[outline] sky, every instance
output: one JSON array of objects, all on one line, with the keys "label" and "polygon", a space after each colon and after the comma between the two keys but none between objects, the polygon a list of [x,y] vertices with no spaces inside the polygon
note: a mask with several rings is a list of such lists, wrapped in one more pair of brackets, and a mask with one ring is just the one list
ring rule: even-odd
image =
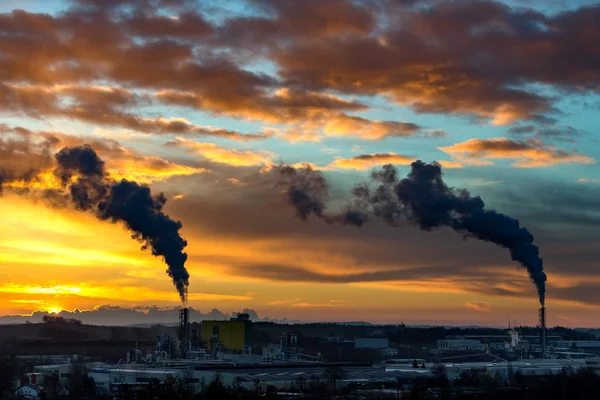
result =
[{"label": "sky", "polygon": [[103,220],[66,202],[51,201],[43,194],[61,187],[52,172],[56,165],[54,154],[65,147],[89,144],[103,161],[111,180],[129,179],[165,195],[164,212],[183,225],[179,233],[187,241],[188,305],[206,314],[215,308],[227,314],[248,308],[264,317],[310,321],[369,321],[374,323],[507,325],[509,321],[533,325],[537,322],[538,297],[525,269],[513,260],[507,248],[463,236],[445,227],[426,232],[408,224],[393,227],[374,219],[360,228],[297,218],[285,198],[274,171],[279,163],[297,166],[307,163],[326,178],[329,186],[328,212],[334,214],[349,203],[352,186],[368,180],[372,170],[393,163],[400,177],[406,176],[415,160],[440,163],[445,183],[482,197],[486,207],[518,219],[535,237],[547,276],[547,304],[549,325],[596,327],[600,303],[599,239],[600,151],[597,133],[600,109],[600,4],[589,1],[365,0],[238,0],[229,2],[181,0],[8,0],[0,2],[0,184],[0,315],[30,315],[33,311],[88,310],[141,310],[179,307],[180,301],[162,259],[145,250],[122,223]]}]

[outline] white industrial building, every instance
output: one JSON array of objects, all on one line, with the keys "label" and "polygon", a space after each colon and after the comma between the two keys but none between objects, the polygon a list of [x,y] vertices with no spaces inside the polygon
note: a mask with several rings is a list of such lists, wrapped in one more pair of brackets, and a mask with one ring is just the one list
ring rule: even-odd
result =
[{"label": "white industrial building", "polygon": [[600,348],[600,341],[557,341],[555,344],[556,347],[561,348]]},{"label": "white industrial building", "polygon": [[479,340],[471,339],[444,339],[437,341],[437,347],[439,351],[485,351],[487,346]]},{"label": "white industrial building", "polygon": [[509,362],[496,362],[492,363],[480,362],[456,363],[447,363],[443,364],[446,370],[449,379],[453,380],[459,377],[462,372],[477,369],[484,369],[491,374],[498,374],[503,380],[509,377],[509,371],[516,373],[518,372],[524,375],[553,375],[560,374],[566,368],[575,371],[586,367],[586,360],[576,359],[549,360],[535,359],[533,360]]},{"label": "white industrial building", "polygon": [[38,373],[43,375],[45,380],[52,379],[56,378],[58,385],[63,386],[67,384],[71,371],[72,364],[47,365],[33,366],[34,373]]},{"label": "white industrial building", "polygon": [[159,382],[163,383],[168,376],[183,378],[184,374],[184,370],[176,369],[139,368],[133,368],[88,368],[88,375],[94,379],[97,389],[100,393],[105,394],[120,390],[121,387],[126,385],[134,389],[141,387],[149,383],[156,378]]}]

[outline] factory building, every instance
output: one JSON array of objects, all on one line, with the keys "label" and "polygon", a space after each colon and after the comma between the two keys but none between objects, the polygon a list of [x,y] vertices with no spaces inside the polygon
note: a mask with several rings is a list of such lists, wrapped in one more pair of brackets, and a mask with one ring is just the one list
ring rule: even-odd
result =
[{"label": "factory building", "polygon": [[437,346],[439,351],[485,351],[487,346],[479,340],[469,339],[444,339],[437,341]]},{"label": "factory building", "polygon": [[563,348],[600,348],[600,341],[557,341],[555,345],[556,347]]},{"label": "factory building", "polygon": [[132,368],[112,368],[108,367],[87,369],[88,375],[93,378],[96,385],[97,393],[105,395],[111,394],[113,395],[117,394],[126,386],[130,389],[135,391],[147,385],[154,380],[158,380],[158,382],[163,383],[167,377],[183,378],[185,370],[179,369],[146,368],[133,366]]},{"label": "factory building", "polygon": [[57,365],[46,365],[34,366],[33,370],[36,375],[36,380],[48,381],[52,381],[56,380],[59,386],[63,386],[67,384],[71,373],[72,364],[61,364]]},{"label": "factory building", "polygon": [[383,349],[387,349],[389,346],[389,342],[388,338],[356,338],[354,347],[357,348]]},{"label": "factory building", "polygon": [[252,323],[249,319],[249,315],[242,313],[231,319],[222,321],[210,320],[206,320],[202,321],[201,335],[206,344],[206,350],[213,353],[216,346],[223,346],[225,349],[236,352],[242,352],[250,353],[252,342]]},{"label": "factory building", "polygon": [[469,371],[474,369],[485,370],[487,373],[497,375],[504,379],[508,379],[510,374],[519,373],[526,375],[531,375],[544,376],[561,374],[565,368],[575,371],[586,367],[586,361],[579,359],[547,360],[534,359],[529,361],[503,362],[488,363],[484,362],[450,363],[444,364],[449,379],[454,380],[458,378],[462,372]]}]

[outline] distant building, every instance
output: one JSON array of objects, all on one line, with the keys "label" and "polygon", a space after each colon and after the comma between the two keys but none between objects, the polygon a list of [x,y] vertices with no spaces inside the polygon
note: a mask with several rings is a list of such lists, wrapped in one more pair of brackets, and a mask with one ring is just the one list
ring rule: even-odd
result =
[{"label": "distant building", "polygon": [[238,314],[238,316],[224,321],[212,321],[208,320],[202,321],[201,335],[206,344],[207,351],[211,351],[213,346],[219,343],[228,350],[240,352],[251,348],[252,342],[252,323],[246,314]]},{"label": "distant building", "polygon": [[356,338],[354,348],[377,349],[385,349],[389,348],[389,340],[386,338]]},{"label": "distant building", "polygon": [[381,349],[380,351],[383,356],[397,356],[398,354],[398,349],[396,348],[391,348],[387,347],[389,348]]},{"label": "distant building", "polygon": [[469,339],[443,339],[443,340],[437,340],[438,350],[443,351],[486,351],[486,345],[479,340]]},{"label": "distant building", "polygon": [[67,383],[71,373],[71,368],[72,364],[61,364],[59,365],[48,365],[34,366],[34,373],[41,373],[44,377],[44,381],[52,381],[56,380],[58,385],[65,386]]},{"label": "distant building", "polygon": [[175,377],[184,378],[185,371],[180,369],[171,369],[145,368],[98,368],[88,369],[88,375],[93,378],[96,384],[96,389],[99,394],[107,394],[116,395],[122,391],[125,386],[132,390],[135,391],[147,385],[155,379],[162,384],[168,376]]},{"label": "distant building", "polygon": [[281,359],[283,358],[283,354],[282,349],[280,344],[275,344],[271,343],[269,344],[263,345],[262,349],[263,351],[263,358],[265,361]]},{"label": "distant building", "polygon": [[28,381],[29,384],[33,386],[39,385],[43,385],[44,383],[44,375],[45,374],[37,372],[39,373],[30,373],[26,374]]},{"label": "distant building", "polygon": [[557,341],[556,343],[556,347],[563,348],[600,348],[600,341]]}]

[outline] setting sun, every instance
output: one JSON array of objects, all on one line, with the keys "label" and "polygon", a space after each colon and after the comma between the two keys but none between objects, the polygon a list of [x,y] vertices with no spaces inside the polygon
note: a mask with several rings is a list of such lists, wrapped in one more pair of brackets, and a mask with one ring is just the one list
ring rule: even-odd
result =
[{"label": "setting sun", "polygon": [[62,308],[58,307],[50,307],[46,310],[49,312],[53,314],[57,314],[61,312],[62,310]]}]

